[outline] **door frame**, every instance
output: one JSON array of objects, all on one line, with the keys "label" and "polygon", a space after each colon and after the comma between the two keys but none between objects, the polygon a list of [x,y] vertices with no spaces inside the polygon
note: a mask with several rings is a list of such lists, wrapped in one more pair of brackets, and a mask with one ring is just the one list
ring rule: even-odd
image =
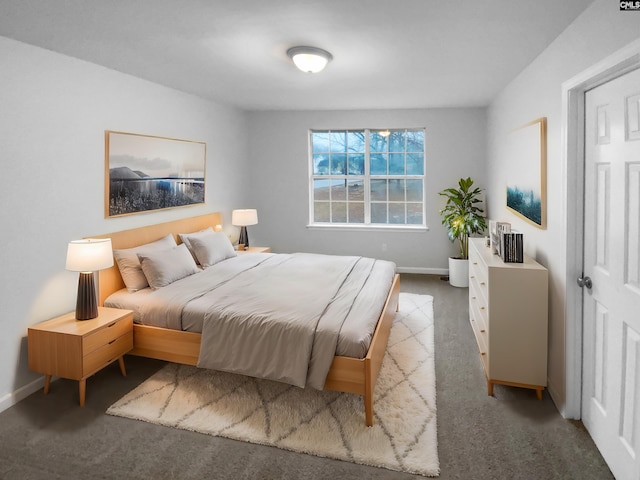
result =
[{"label": "door frame", "polygon": [[561,128],[562,154],[562,172],[565,188],[565,202],[564,215],[566,244],[564,245],[566,261],[565,284],[565,384],[566,392],[564,409],[561,413],[566,418],[581,419],[582,374],[583,289],[576,285],[576,278],[581,275],[583,266],[584,212],[584,127],[585,118],[584,97],[585,92],[634,70],[640,68],[640,40],[632,43],[562,84],[562,124]]}]

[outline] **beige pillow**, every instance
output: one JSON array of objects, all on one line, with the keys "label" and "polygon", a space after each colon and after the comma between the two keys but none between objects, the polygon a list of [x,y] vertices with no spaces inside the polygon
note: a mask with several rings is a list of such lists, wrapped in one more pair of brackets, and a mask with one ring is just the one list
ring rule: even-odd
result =
[{"label": "beige pillow", "polygon": [[127,249],[117,249],[113,250],[113,254],[126,287],[131,293],[149,286],[148,282],[142,270],[137,254],[157,251],[166,250],[176,246],[175,239],[171,233],[165,237],[154,242]]},{"label": "beige pillow", "polygon": [[192,255],[197,264],[198,260],[195,254],[191,243],[191,239],[195,238],[199,238],[206,234],[214,232],[212,227],[205,228],[206,229],[191,233],[187,233],[183,234],[183,233],[178,234],[179,237],[182,243],[185,244]]},{"label": "beige pillow", "polygon": [[201,266],[205,268],[213,265],[219,262],[237,255],[231,243],[225,234],[220,232],[210,232],[205,235],[198,236],[191,239],[192,250]]},{"label": "beige pillow", "polygon": [[144,253],[138,253],[138,257],[143,271],[151,288],[157,289],[170,284],[176,281],[201,271],[197,266],[186,246],[182,244],[168,250],[156,251]]}]

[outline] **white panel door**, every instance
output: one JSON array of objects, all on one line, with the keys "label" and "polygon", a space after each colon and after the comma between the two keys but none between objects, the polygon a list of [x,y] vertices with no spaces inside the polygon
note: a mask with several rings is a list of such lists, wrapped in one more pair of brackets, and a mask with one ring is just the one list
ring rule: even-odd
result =
[{"label": "white panel door", "polygon": [[592,284],[584,287],[583,304],[584,321],[582,415],[583,421],[617,480],[640,480],[640,69],[586,92],[585,103],[585,168],[584,277],[590,277]]}]

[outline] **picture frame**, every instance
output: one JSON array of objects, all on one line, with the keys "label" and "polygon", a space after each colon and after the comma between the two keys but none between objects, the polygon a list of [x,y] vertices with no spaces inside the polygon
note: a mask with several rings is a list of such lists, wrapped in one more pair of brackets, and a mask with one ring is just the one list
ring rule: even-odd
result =
[{"label": "picture frame", "polygon": [[205,203],[206,144],[202,142],[116,131],[105,131],[105,217],[110,218],[158,210],[196,205]]},{"label": "picture frame", "polygon": [[547,120],[545,116],[532,121],[511,132],[509,136],[509,155],[512,161],[507,168],[506,209],[520,218],[541,229],[546,229],[547,164]]}]

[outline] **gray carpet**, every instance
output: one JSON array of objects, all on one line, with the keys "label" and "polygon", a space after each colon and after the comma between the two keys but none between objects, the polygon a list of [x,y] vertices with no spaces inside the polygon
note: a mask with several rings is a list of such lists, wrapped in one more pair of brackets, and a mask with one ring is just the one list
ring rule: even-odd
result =
[{"label": "gray carpet", "polygon": [[[421,477],[301,454],[110,416],[104,413],[109,406],[160,368],[165,363],[136,357],[126,357],[128,377],[121,377],[116,363],[87,381],[87,406],[81,409],[77,404],[77,382],[59,380],[53,383],[49,396],[38,392],[0,414],[0,479],[217,479],[409,479]],[[442,479],[548,479],[605,480],[613,477],[581,423],[562,419],[545,391],[543,402],[537,401],[532,391],[496,385],[494,397],[487,397],[484,378],[467,315],[467,290],[451,287],[436,276],[402,275],[402,291],[434,295],[439,454]]]}]

